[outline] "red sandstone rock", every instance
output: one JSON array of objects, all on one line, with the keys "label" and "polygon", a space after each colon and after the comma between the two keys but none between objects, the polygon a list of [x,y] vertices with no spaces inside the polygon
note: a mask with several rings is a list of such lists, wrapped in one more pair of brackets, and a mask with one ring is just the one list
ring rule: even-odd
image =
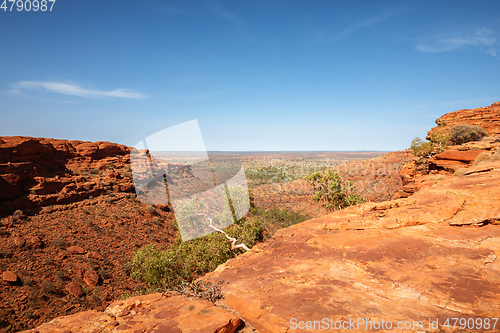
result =
[{"label": "red sandstone rock", "polygon": [[104,257],[99,253],[94,251],[90,251],[87,253],[87,257],[90,258],[98,260],[104,260]]},{"label": "red sandstone rock", "polygon": [[79,284],[76,282],[69,282],[65,287],[65,288],[68,293],[69,294],[75,297],[80,297],[82,294],[82,290],[80,284]]},{"label": "red sandstone rock", "polygon": [[[231,260],[203,278],[213,282],[222,280],[223,304],[237,313],[261,333],[290,331],[291,319],[295,317],[299,321],[320,321],[324,318],[341,321],[351,318],[367,318],[374,322],[424,321],[427,326],[429,317],[442,323],[448,318],[496,317],[500,311],[500,263],[498,259],[500,255],[500,161],[475,167],[476,172],[462,177],[447,175],[430,175],[419,177],[419,191],[409,198],[376,203],[371,202],[351,207],[280,230],[269,240],[256,246],[250,251]],[[114,302],[104,312],[85,312],[55,319],[30,332],[61,332],[65,330],[84,331],[88,330],[101,331],[108,329],[127,332],[144,331],[149,327],[157,327],[169,332],[183,331],[232,332],[239,322],[239,317],[207,302],[180,297],[162,298],[160,293]],[[438,332],[425,326],[410,331]],[[359,332],[368,331],[363,326]]]},{"label": "red sandstone rock", "polygon": [[10,283],[12,284],[17,282],[18,278],[18,277],[14,272],[10,271],[4,271],[2,274],[2,280],[5,282]]},{"label": "red sandstone rock", "polygon": [[159,293],[135,297],[115,302],[108,307],[105,312],[89,311],[78,313],[68,316],[57,318],[34,329],[24,332],[39,333],[50,332],[59,333],[71,331],[76,332],[166,332],[170,333],[181,332],[200,332],[233,333],[241,322],[240,318],[234,314],[218,307],[209,302],[198,299],[192,299],[178,296],[170,297],[163,297]]},{"label": "red sandstone rock", "polygon": [[486,151],[484,150],[469,150],[465,151],[453,150],[450,149],[443,152],[439,154],[435,155],[435,158],[439,160],[451,160],[460,161],[464,162],[469,163],[473,162],[477,157],[479,155],[484,152]]},{"label": "red sandstone rock", "polygon": [[99,281],[99,276],[96,272],[92,270],[87,270],[89,271],[86,271],[83,278],[86,284],[89,286],[93,287],[97,285]]},{"label": "red sandstone rock", "polygon": [[[129,155],[130,149],[126,146],[104,142],[87,142],[13,136],[15,137],[2,137],[0,144],[0,185],[3,189],[0,193],[0,211],[48,206],[57,203],[67,203],[86,198],[90,195],[96,196],[105,193],[105,189],[95,190],[91,186],[86,189],[82,188],[78,191],[66,196],[58,194],[60,191],[68,193],[76,189],[75,183],[80,182],[85,178],[77,174],[108,165],[112,163],[118,168],[130,163]],[[134,187],[131,179],[119,173],[113,178],[124,191],[133,191]]]},{"label": "red sandstone rock", "polygon": [[[455,125],[464,124],[481,126],[483,128],[491,135],[500,135],[500,102],[496,102],[490,106],[473,109],[465,109],[447,113],[436,120],[436,124],[443,124],[439,127],[447,131]],[[438,127],[433,127],[428,133],[427,139],[431,133],[439,130]]]},{"label": "red sandstone rock", "polygon": [[452,172],[460,168],[463,168],[468,166],[468,164],[464,162],[453,160],[439,160],[435,158],[430,158],[428,164],[429,162],[429,166],[431,169],[446,170]]},{"label": "red sandstone rock", "polygon": [[84,249],[78,246],[72,246],[67,249],[67,251],[71,254],[85,254],[87,251]]},{"label": "red sandstone rock", "polygon": [[[500,277],[500,204],[500,162],[493,169],[463,177],[447,176],[407,198],[380,203],[369,203],[352,207],[278,231],[270,240],[254,247],[251,251],[231,260],[205,277],[213,282],[221,280],[229,282],[221,286],[225,296],[223,303],[233,309],[260,332],[287,332],[292,317],[304,321],[331,318],[335,321],[350,318],[367,318],[394,322],[427,318],[439,318],[442,323],[448,317],[495,316],[500,312],[500,288],[498,284]],[[471,223],[477,227],[463,227]]]}]

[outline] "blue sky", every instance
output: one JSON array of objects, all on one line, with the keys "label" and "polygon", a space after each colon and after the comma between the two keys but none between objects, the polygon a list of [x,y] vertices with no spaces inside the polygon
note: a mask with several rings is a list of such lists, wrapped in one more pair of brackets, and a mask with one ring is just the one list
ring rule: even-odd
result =
[{"label": "blue sky", "polygon": [[500,100],[500,1],[420,1],[246,0],[132,1],[56,0],[52,12],[0,11],[0,134],[116,142],[132,146],[145,137],[170,126],[197,118],[208,150],[236,151],[311,150],[406,150],[414,136],[424,137],[436,118],[447,112],[489,105]]}]

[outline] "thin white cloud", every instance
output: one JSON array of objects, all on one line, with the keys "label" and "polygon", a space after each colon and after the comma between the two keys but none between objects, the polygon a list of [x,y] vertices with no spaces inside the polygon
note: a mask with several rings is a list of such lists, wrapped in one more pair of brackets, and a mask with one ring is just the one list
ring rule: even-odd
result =
[{"label": "thin white cloud", "polygon": [[384,21],[393,17],[400,14],[402,12],[394,11],[387,11],[383,13],[376,16],[360,20],[349,26],[344,29],[336,38],[338,40],[343,38],[355,31],[358,30],[369,27]]},{"label": "thin white cloud", "polygon": [[216,0],[209,0],[207,1],[210,7],[216,15],[233,25],[238,27],[239,28],[246,28],[246,22],[240,17],[236,14],[221,6],[219,2]]},{"label": "thin white cloud", "polygon": [[70,84],[58,82],[23,81],[22,81],[14,85],[15,91],[26,90],[36,90],[68,95],[90,98],[102,98],[106,97],[134,99],[142,99],[146,97],[145,95],[126,89],[118,89],[107,91],[86,89],[74,84]]},{"label": "thin white cloud", "polygon": [[337,34],[326,32],[322,29],[318,30],[313,33],[313,41],[316,43],[328,43],[336,41],[343,39],[352,33],[358,30],[365,29],[402,14],[408,11],[410,8],[392,8],[373,16],[359,19],[352,24],[347,26]]},{"label": "thin white cloud", "polygon": [[417,44],[416,49],[422,52],[431,53],[437,53],[457,50],[464,47],[471,46],[478,47],[480,51],[495,57],[497,56],[496,41],[493,31],[487,28],[476,29],[475,34],[449,38],[443,38],[433,41]]}]

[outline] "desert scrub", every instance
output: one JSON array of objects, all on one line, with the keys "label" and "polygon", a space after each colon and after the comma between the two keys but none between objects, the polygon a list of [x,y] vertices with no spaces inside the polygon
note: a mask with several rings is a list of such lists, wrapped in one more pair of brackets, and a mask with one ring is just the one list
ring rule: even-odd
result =
[{"label": "desert scrub", "polygon": [[429,141],[435,144],[440,148],[443,148],[447,146],[450,142],[451,134],[446,132],[446,131],[442,125],[438,124],[438,128],[429,135]]},{"label": "desert scrub", "polygon": [[432,142],[424,141],[420,138],[416,137],[412,140],[410,148],[411,150],[412,148],[414,156],[427,158],[431,156],[434,150],[434,145]]},{"label": "desert scrub", "polygon": [[484,152],[479,155],[475,160],[473,164],[475,166],[486,163],[498,161],[500,160],[500,151],[497,151],[493,152]]},{"label": "desert scrub", "polygon": [[250,210],[251,213],[264,219],[264,221],[272,221],[278,223],[280,227],[285,228],[290,226],[304,221],[310,219],[310,216],[308,215],[293,211],[286,208],[271,208],[267,209],[260,207],[252,207]]},{"label": "desert scrub", "polygon": [[331,169],[327,169],[322,171],[314,173],[305,177],[306,181],[315,188],[315,193],[312,198],[314,200],[322,203],[327,210],[333,210],[345,208],[349,206],[365,202],[365,201],[360,195],[355,193],[353,181],[343,181],[340,175]]},{"label": "desert scrub", "polygon": [[459,145],[468,142],[481,140],[484,137],[489,135],[486,130],[479,126],[475,126],[471,125],[462,124],[460,125],[456,125],[451,128],[449,133],[450,135],[450,141],[457,145]]},{"label": "desert scrub", "polygon": [[250,209],[250,213],[255,216],[261,219],[263,223],[265,229],[265,233],[264,240],[272,237],[277,230],[282,228],[286,228],[298,223],[308,220],[311,218],[309,215],[300,213],[286,208],[274,208],[264,209],[266,208],[252,206]]},{"label": "desert scrub", "polygon": [[[171,289],[185,281],[190,281],[206,273],[214,270],[221,264],[241,253],[240,249],[231,250],[231,245],[222,233],[212,233],[205,236],[184,242],[177,238],[176,244],[162,251],[158,250],[154,245],[148,244],[137,251],[131,261],[131,277],[145,283],[150,287]],[[250,246],[262,240],[264,228],[260,220],[256,218],[244,219],[224,230],[229,236],[238,238],[240,242]]]}]

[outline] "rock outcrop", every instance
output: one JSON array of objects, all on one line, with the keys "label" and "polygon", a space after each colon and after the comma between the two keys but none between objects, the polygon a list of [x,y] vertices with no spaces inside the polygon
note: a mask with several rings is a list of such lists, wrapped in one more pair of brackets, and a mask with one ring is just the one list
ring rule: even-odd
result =
[{"label": "rock outcrop", "polygon": [[500,102],[496,102],[489,106],[472,109],[465,109],[447,113],[436,120],[437,127],[432,128],[428,133],[427,137],[428,139],[431,133],[438,131],[438,128],[447,131],[452,127],[460,124],[477,125],[483,128],[491,135],[500,135]]},{"label": "rock outcrop", "polygon": [[125,146],[102,141],[97,142],[74,141],[16,136],[14,137],[0,137],[0,203],[0,212],[37,208],[55,204],[64,204],[98,196],[109,191],[134,192],[131,174],[124,169],[120,172],[116,172],[130,163],[129,148]]},{"label": "rock outcrop", "polygon": [[470,142],[460,145],[446,147],[439,153],[435,154],[430,158],[425,158],[421,157],[407,163],[401,168],[400,175],[403,186],[396,191],[392,199],[405,198],[417,192],[420,188],[419,182],[422,181],[422,175],[435,174],[445,175],[463,171],[470,166],[494,160],[500,160],[500,136],[496,136],[483,138],[481,141]]},{"label": "rock outcrop", "polygon": [[239,317],[233,313],[216,306],[208,301],[177,296],[169,297],[163,297],[161,293],[157,293],[114,302],[104,312],[90,311],[81,312],[70,316],[58,318],[35,329],[26,332],[36,333],[47,332],[59,333],[68,332],[162,332],[168,333],[199,332],[233,333],[240,325],[241,321]]},{"label": "rock outcrop", "polygon": [[[222,306],[232,312],[219,315],[225,319],[219,324],[236,323],[238,317],[260,332],[320,331],[308,325],[327,325],[330,332],[346,331],[344,324],[358,332],[370,331],[370,326],[377,331],[393,331],[401,324],[400,331],[438,332],[449,318],[473,318],[482,322],[488,318],[498,318],[500,311],[500,206],[500,161],[493,161],[469,168],[465,176],[457,177],[451,174],[421,176],[420,190],[411,197],[383,202],[358,205],[278,231],[271,239],[254,247],[251,251],[232,259],[204,278],[211,282],[226,281],[221,286],[224,296]],[[223,332],[214,325],[205,330],[204,319],[194,326],[190,326],[194,321],[185,313],[200,314],[205,306],[215,313],[217,308],[208,305],[195,305],[196,311],[189,312],[191,301],[183,298],[163,299],[158,294],[127,299],[126,304],[136,304],[135,313],[124,311],[128,307],[121,301],[111,306],[104,312],[87,312],[56,319],[30,332],[88,331],[83,323],[87,323],[96,332],[133,332],[137,329],[148,332],[160,331],[159,313],[169,313],[166,326],[175,321],[180,332]],[[115,307],[128,313],[122,320],[114,311]],[[456,327],[445,331],[459,331]],[[154,298],[156,303],[147,303]],[[230,332],[232,328],[223,328]]]}]

